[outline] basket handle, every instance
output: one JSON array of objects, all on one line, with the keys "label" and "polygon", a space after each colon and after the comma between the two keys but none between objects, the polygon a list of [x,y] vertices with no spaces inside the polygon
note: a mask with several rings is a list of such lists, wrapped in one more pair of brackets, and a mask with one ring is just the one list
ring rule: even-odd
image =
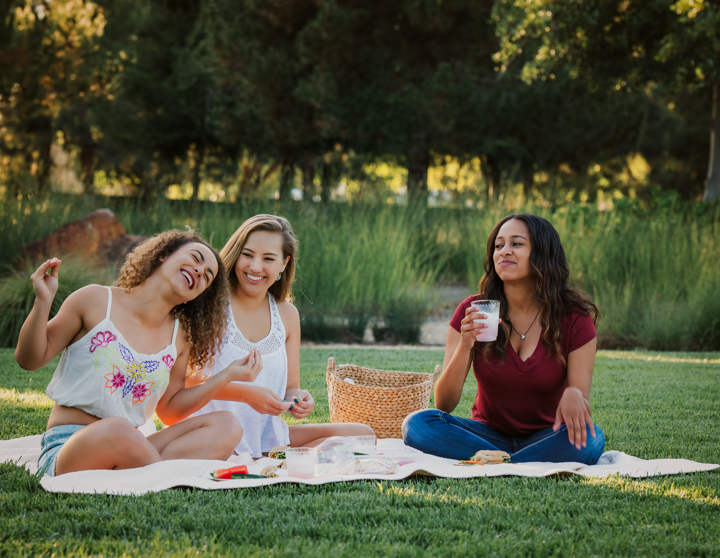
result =
[{"label": "basket handle", "polygon": [[333,396],[333,384],[331,380],[331,375],[335,375],[335,361],[333,357],[329,357],[328,362],[326,376],[326,382],[328,394],[328,403],[332,410]]},{"label": "basket handle", "polygon": [[433,377],[433,388],[442,372],[442,366],[440,365],[436,365],[434,372],[432,375]]}]

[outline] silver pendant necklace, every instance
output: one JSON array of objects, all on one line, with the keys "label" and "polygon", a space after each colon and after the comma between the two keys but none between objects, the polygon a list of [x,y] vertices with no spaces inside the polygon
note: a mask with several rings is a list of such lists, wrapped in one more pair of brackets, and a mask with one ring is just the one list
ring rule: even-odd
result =
[{"label": "silver pendant necklace", "polygon": [[534,324],[539,314],[540,310],[537,311],[536,315],[528,328],[525,333],[520,335],[521,339],[521,340],[525,340],[527,334],[531,328]]}]

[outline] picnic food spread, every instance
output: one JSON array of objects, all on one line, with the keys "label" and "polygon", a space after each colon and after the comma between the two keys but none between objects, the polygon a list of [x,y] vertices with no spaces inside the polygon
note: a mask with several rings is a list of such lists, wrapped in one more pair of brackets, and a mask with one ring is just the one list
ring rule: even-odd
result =
[{"label": "picnic food spread", "polygon": [[251,479],[264,478],[266,476],[250,474],[246,465],[240,465],[229,468],[216,470],[211,473],[211,477],[217,480],[246,479]]},{"label": "picnic food spread", "polygon": [[273,465],[269,465],[271,466],[267,466],[261,470],[261,475],[267,478],[273,478],[278,477],[277,470],[278,472],[278,467]]},{"label": "picnic food spread", "polygon": [[473,455],[469,460],[464,460],[459,463],[461,465],[479,465],[494,464],[511,463],[511,456],[506,452],[499,450],[480,450]]},{"label": "picnic food spread", "polygon": [[269,452],[268,456],[273,459],[278,459],[282,460],[286,459],[285,450],[291,447],[289,446],[276,446]]}]

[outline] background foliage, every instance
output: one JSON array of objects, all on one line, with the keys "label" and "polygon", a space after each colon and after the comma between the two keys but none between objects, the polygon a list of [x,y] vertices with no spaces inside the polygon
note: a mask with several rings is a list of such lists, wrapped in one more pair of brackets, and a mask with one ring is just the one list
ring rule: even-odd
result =
[{"label": "background foliage", "polygon": [[[53,194],[43,200],[15,201],[0,207],[0,259],[9,263],[15,260],[19,247],[61,224],[100,207],[111,207],[131,234],[148,235],[170,228],[196,227],[218,250],[244,219],[261,212],[279,213],[289,218],[300,241],[298,277],[294,290],[295,302],[301,312],[304,339],[319,341],[360,341],[367,325],[375,326],[377,340],[418,342],[421,323],[429,311],[437,306],[435,285],[459,282],[475,287],[480,279],[488,234],[499,219],[514,211],[528,211],[547,217],[559,232],[570,263],[572,284],[586,291],[602,309],[601,337],[606,347],[640,347],[668,350],[720,350],[720,206],[716,204],[692,204],[660,195],[649,206],[620,199],[612,211],[569,202],[556,206],[521,205],[514,200],[485,211],[465,208],[428,208],[421,211],[412,206],[333,203],[329,205],[257,200],[243,204],[159,200],[150,212],[142,211],[144,201],[125,197],[89,199],[67,194]],[[0,345],[13,347],[33,299],[27,273],[8,272],[0,276],[0,305],[5,311],[0,322]],[[61,270],[61,285],[67,284],[68,293],[88,282],[109,283],[115,271],[88,272],[81,264],[70,264]]]},{"label": "background foliage", "polygon": [[[529,198],[553,201],[569,190],[592,201],[619,195],[648,199],[654,188],[675,190],[688,199],[698,199],[706,188],[713,93],[719,78],[718,4],[702,0],[663,1],[585,0],[579,10],[575,0],[453,0],[449,1],[263,0],[142,1],[112,0],[3,0],[0,13],[0,188],[14,197],[33,187],[90,193],[231,200],[256,196],[300,197],[327,201],[334,197],[384,202],[404,196],[437,204],[491,205],[519,189]],[[711,187],[705,198],[717,197]]]}]

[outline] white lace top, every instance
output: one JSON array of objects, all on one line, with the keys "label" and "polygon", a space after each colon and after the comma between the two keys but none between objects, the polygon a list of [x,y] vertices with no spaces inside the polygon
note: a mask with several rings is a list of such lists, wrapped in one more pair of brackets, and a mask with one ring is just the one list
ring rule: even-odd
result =
[{"label": "white lace top", "polygon": [[[287,387],[287,356],[285,342],[286,335],[274,297],[268,292],[271,326],[269,334],[257,343],[252,343],[245,338],[237,327],[231,306],[228,307],[227,330],[220,346],[220,353],[213,365],[202,370],[203,374],[211,376],[223,370],[234,361],[247,356],[252,348],[258,348],[262,356],[263,368],[253,383],[237,382],[243,384],[266,387],[275,392],[282,399]],[[260,457],[263,452],[268,452],[276,446],[289,444],[288,426],[280,417],[259,413],[246,404],[234,401],[212,400],[193,415],[196,416],[216,411],[229,411],[237,416],[243,429],[243,437],[236,449],[237,453],[249,452],[254,457]]]},{"label": "white lace top", "polygon": [[46,391],[47,396],[60,405],[75,407],[99,418],[118,417],[126,418],[135,428],[143,425],[153,414],[160,398],[169,384],[169,373],[178,354],[175,344],[179,323],[176,318],[171,343],[159,352],[151,355],[136,353],[110,320],[112,301],[112,291],[108,286],[108,298],[106,316],[83,337],[65,349]]}]

